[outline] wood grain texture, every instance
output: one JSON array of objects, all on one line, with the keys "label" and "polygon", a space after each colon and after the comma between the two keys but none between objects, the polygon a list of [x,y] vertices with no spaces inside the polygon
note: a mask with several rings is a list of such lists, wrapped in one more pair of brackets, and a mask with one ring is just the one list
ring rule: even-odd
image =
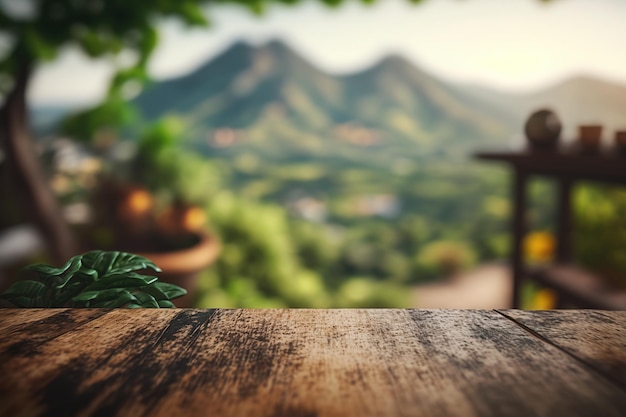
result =
[{"label": "wood grain texture", "polygon": [[[495,311],[404,310],[171,310],[113,310],[94,318],[81,317],[82,322],[65,332],[41,330],[36,348],[22,351],[7,348],[4,339],[0,349],[0,416],[320,416],[626,416],[626,391],[568,354]],[[69,309],[69,314],[89,314]]]},{"label": "wood grain texture", "polygon": [[0,332],[5,332],[6,328],[22,325],[44,319],[58,313],[61,310],[55,309],[0,309]]},{"label": "wood grain texture", "polygon": [[[0,351],[15,352],[23,355],[33,350],[52,339],[70,331],[81,325],[97,318],[107,313],[107,310],[101,309],[82,309],[78,310],[62,309],[38,309],[33,311],[32,316],[37,318],[35,320],[24,314],[16,314],[9,320],[5,321],[5,326],[1,331],[3,336],[0,340]],[[27,311],[29,310],[15,310],[16,312]]]},{"label": "wood grain texture", "polygon": [[626,391],[626,311],[607,312],[588,310],[523,311],[515,310],[504,310],[500,312],[548,340],[552,343],[590,366],[612,381],[619,385]]}]

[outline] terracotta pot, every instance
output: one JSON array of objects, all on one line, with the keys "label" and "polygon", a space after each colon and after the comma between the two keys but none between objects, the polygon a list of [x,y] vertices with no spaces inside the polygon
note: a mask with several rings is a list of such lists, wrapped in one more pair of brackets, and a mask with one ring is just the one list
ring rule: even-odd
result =
[{"label": "terracotta pot", "polygon": [[579,125],[579,143],[581,147],[584,151],[596,151],[600,148],[601,138],[603,127],[602,125]]},{"label": "terracotta pot", "polygon": [[615,145],[617,149],[621,154],[626,155],[626,130],[622,130],[624,131],[616,131],[615,134]]},{"label": "terracotta pot", "polygon": [[216,238],[207,232],[201,232],[196,234],[198,238],[198,242],[191,247],[183,249],[166,252],[152,252],[136,253],[139,255],[148,258],[161,268],[163,272],[158,275],[160,281],[171,283],[182,287],[187,290],[188,294],[173,301],[176,306],[182,308],[187,307],[191,307],[193,303],[198,284],[198,273],[214,262],[218,255],[220,250],[220,245]]}]

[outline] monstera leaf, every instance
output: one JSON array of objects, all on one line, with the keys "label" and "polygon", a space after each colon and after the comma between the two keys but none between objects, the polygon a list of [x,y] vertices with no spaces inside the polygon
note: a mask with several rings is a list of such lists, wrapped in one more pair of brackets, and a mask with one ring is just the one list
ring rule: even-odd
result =
[{"label": "monstera leaf", "polygon": [[88,307],[111,308],[123,307],[136,308],[146,307],[155,308],[170,308],[175,306],[170,300],[185,295],[187,291],[175,285],[161,282],[154,276],[141,274],[135,271],[144,270],[161,271],[153,262],[146,258],[133,254],[121,252],[92,251],[72,258],[60,268],[42,264],[31,265],[25,268],[38,274],[39,281],[18,281],[0,296],[19,307]]}]

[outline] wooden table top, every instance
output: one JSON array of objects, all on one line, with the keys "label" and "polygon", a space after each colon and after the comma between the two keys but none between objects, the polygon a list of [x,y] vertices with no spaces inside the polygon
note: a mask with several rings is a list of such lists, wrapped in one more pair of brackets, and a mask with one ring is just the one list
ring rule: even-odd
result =
[{"label": "wooden table top", "polygon": [[569,416],[626,416],[626,311],[616,312],[583,310],[530,312],[514,310],[491,311],[461,310],[229,310],[181,309],[144,310],[52,309],[0,309],[0,416],[253,416],[257,417],[298,416]]}]

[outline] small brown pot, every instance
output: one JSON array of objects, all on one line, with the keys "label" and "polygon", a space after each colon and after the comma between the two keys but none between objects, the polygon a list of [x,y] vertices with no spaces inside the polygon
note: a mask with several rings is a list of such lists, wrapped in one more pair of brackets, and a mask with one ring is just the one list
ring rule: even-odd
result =
[{"label": "small brown pot", "polygon": [[176,306],[182,308],[191,307],[194,300],[198,284],[198,273],[214,262],[218,255],[220,250],[220,245],[216,238],[207,232],[197,233],[198,241],[194,246],[188,248],[166,252],[138,253],[136,254],[148,258],[161,268],[163,272],[158,275],[160,281],[171,283],[187,289],[188,294],[173,301]]},{"label": "small brown pot", "polygon": [[623,155],[626,155],[626,130],[622,130],[624,131],[616,131],[615,134],[615,145],[619,153]]},{"label": "small brown pot", "polygon": [[599,150],[600,146],[603,127],[602,125],[579,125],[579,137],[578,141],[583,151],[594,152]]}]

